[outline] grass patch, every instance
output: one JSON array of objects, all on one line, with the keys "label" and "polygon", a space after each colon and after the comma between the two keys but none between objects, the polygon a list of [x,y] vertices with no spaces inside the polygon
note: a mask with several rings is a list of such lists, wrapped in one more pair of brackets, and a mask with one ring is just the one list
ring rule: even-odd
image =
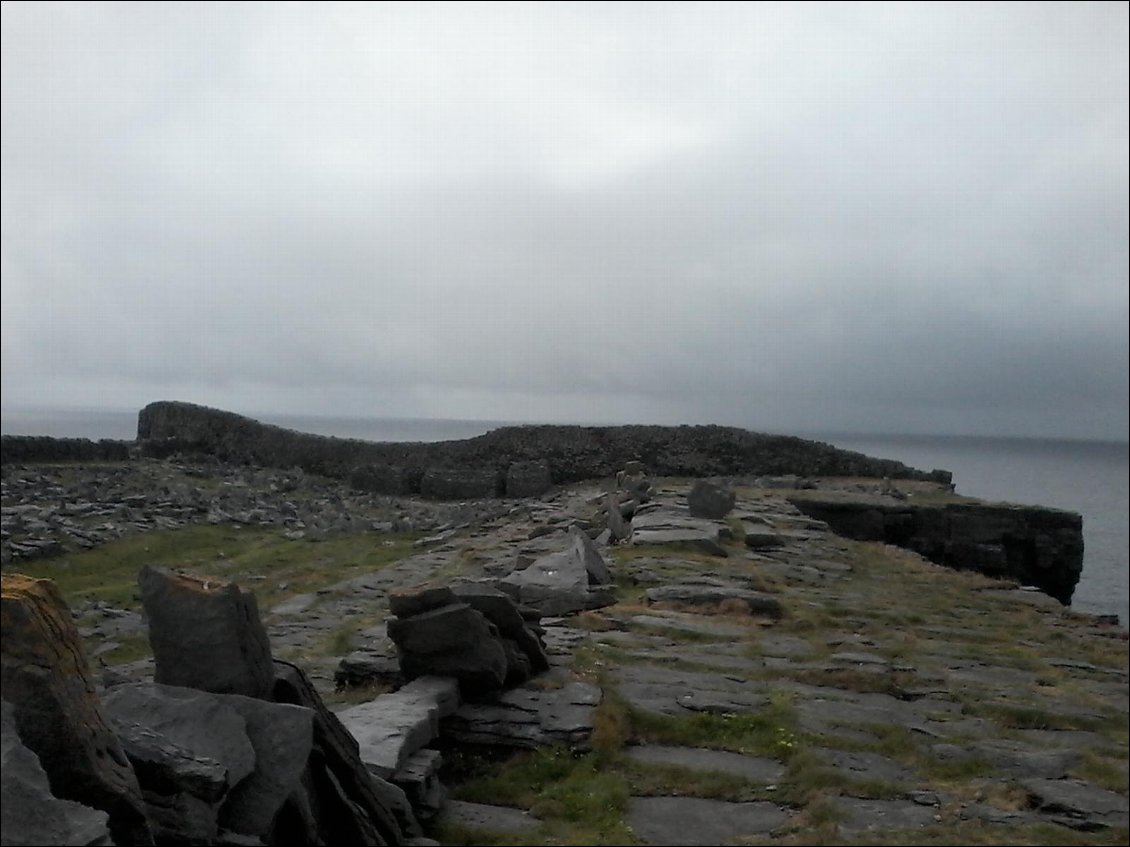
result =
[{"label": "grass patch", "polygon": [[145,564],[233,580],[255,593],[262,610],[286,598],[310,591],[347,578],[380,569],[410,554],[416,535],[391,535],[367,533],[336,537],[320,542],[286,539],[279,530],[212,525],[151,532],[125,538],[92,549],[55,558],[19,564],[19,571],[30,576],[55,580],[71,607],[99,600],[120,608],[140,609],[137,574]]},{"label": "grass patch", "polygon": [[[629,786],[622,776],[601,768],[599,755],[574,756],[566,747],[552,747],[517,754],[487,775],[462,785],[453,792],[459,800],[524,808],[541,820],[541,833],[551,838],[556,834],[567,834],[568,841],[554,841],[550,843],[601,844],[630,844],[636,841],[624,820],[629,798]],[[526,833],[521,843],[530,843],[534,833]]]}]

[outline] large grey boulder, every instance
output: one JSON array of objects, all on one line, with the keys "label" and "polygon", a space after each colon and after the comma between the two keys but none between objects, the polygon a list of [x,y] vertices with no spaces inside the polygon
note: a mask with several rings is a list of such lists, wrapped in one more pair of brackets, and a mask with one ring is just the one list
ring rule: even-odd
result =
[{"label": "large grey boulder", "polygon": [[10,703],[21,742],[37,755],[55,796],[107,812],[114,842],[151,845],[152,838],[138,781],[104,712],[71,614],[55,583],[16,574],[3,574],[0,644],[0,678],[4,699]]},{"label": "large grey boulder", "polygon": [[716,520],[724,518],[734,507],[736,500],[735,492],[730,488],[708,480],[700,479],[695,482],[690,491],[687,500],[691,516]]},{"label": "large grey boulder", "polygon": [[568,535],[569,543],[565,550],[549,554],[536,560],[525,569],[513,572],[498,582],[499,587],[521,603],[531,607],[543,615],[558,615],[596,608],[616,602],[607,563],[597,548],[584,532],[572,526]]},{"label": "large grey boulder", "polygon": [[229,786],[227,769],[216,760],[200,756],[171,742],[158,732],[140,724],[115,722],[119,737],[138,778],[147,807],[148,818],[157,843],[211,843],[219,833],[218,812]]},{"label": "large grey boulder", "polygon": [[388,635],[396,645],[402,672],[409,679],[429,675],[456,677],[465,693],[475,694],[502,688],[508,673],[508,658],[495,627],[481,613],[465,603],[459,602],[424,611],[409,617],[390,619],[387,624]]},{"label": "large grey boulder", "polygon": [[106,692],[107,709],[118,724],[139,725],[162,735],[197,758],[213,760],[227,771],[230,789],[217,814],[221,828],[252,836],[266,836],[286,798],[298,787],[312,749],[314,712],[301,706],[274,703],[238,695],[219,695],[180,687],[146,683],[119,685]]},{"label": "large grey boulder", "polygon": [[[533,674],[549,669],[549,664],[544,645],[537,631],[537,626],[526,618],[510,596],[491,585],[476,582],[455,584],[452,588],[454,595],[484,615],[486,619],[495,625],[502,639],[512,641],[526,658]],[[508,683],[512,684],[515,680],[508,674]]]},{"label": "large grey boulder", "polygon": [[154,683],[133,683],[114,686],[105,692],[103,702],[107,713],[118,729],[140,726],[160,736],[167,743],[190,752],[193,756],[217,762],[226,773],[228,786],[235,786],[255,770],[256,757],[255,750],[248,736],[246,720],[229,702],[203,691]]},{"label": "large grey boulder", "polygon": [[174,573],[146,565],[139,574],[141,597],[149,623],[149,638],[156,664],[155,682],[226,694],[238,694],[259,698],[268,696],[273,685],[274,671],[268,637],[260,620],[255,596],[233,583],[215,579]]},{"label": "large grey boulder", "polygon": [[55,844],[60,845],[107,845],[111,843],[106,813],[75,802],[56,798],[51,792],[47,775],[40,764],[39,758],[19,740],[12,704],[4,700],[0,720],[0,843],[11,845]]}]

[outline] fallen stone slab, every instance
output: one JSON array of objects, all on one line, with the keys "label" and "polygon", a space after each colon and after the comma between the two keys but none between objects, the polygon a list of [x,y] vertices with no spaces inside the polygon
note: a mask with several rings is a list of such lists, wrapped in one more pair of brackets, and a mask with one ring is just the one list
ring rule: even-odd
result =
[{"label": "fallen stone slab", "polygon": [[20,741],[16,727],[12,704],[3,701],[0,725],[0,837],[4,845],[34,844],[85,845],[110,843],[107,813],[76,802],[59,799],[52,794],[47,775],[40,764],[39,758]]},{"label": "fallen stone slab", "polygon": [[775,804],[767,802],[734,803],[715,800],[684,797],[632,797],[626,819],[635,833],[644,843],[652,845],[719,845],[744,837],[769,835],[787,822],[790,816],[788,812]]},{"label": "fallen stone slab", "polygon": [[440,824],[494,833],[517,834],[526,833],[536,828],[540,822],[528,812],[515,808],[453,800],[447,802],[437,820]]},{"label": "fallen stone slab", "polygon": [[498,582],[498,587],[522,604],[530,607],[543,615],[561,615],[606,606],[616,601],[607,562],[584,532],[575,527],[569,527],[568,546],[565,550],[549,554],[536,560],[526,568],[512,572]]},{"label": "fallen stone slab", "polygon": [[720,542],[720,534],[726,527],[720,522],[693,517],[673,509],[662,507],[634,516],[632,523],[633,533],[632,544],[686,547],[700,550],[714,556],[725,557],[729,555]]},{"label": "fallen stone slab", "polygon": [[360,758],[374,775],[386,780],[403,767],[411,755],[434,740],[439,733],[441,719],[454,713],[460,704],[458,681],[450,677],[421,677],[395,692],[382,695],[371,701],[346,708],[337,715],[342,724],[357,741]]},{"label": "fallen stone slab", "polygon": [[770,784],[778,782],[786,772],[785,766],[776,760],[725,751],[686,747],[655,745],[639,745],[625,748],[623,752],[628,758],[642,762],[675,765],[695,770],[726,773],[754,782]]}]

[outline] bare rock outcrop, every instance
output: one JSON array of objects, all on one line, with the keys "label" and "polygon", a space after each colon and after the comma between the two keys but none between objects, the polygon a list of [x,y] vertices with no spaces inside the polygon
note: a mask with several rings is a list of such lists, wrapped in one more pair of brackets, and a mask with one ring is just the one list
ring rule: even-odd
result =
[{"label": "bare rock outcrop", "polygon": [[48,777],[53,795],[107,812],[113,840],[123,844],[152,844],[152,838],[138,781],[118,739],[103,712],[79,636],[66,603],[53,582],[14,574],[2,575],[2,636],[0,640],[3,698],[11,703],[20,740],[35,753]]},{"label": "bare rock outcrop", "polygon": [[736,500],[736,495],[732,488],[704,479],[700,479],[695,482],[687,496],[688,507],[692,516],[714,520],[720,520],[724,518],[733,510]]}]

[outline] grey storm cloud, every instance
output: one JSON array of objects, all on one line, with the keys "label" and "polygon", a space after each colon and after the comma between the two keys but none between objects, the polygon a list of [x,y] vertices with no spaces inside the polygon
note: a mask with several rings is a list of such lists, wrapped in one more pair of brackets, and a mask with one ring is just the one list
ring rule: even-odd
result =
[{"label": "grey storm cloud", "polygon": [[430,416],[505,420],[715,422],[778,430],[857,429],[1117,437],[1127,434],[1128,24],[1127,4],[105,4],[3,4],[2,377],[4,406],[140,406],[154,399],[183,399],[251,413]]}]

